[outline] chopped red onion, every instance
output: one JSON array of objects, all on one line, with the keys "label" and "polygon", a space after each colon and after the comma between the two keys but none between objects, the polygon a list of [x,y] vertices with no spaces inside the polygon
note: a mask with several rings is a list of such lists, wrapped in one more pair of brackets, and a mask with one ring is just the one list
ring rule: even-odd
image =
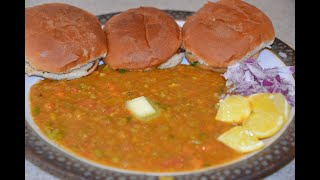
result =
[{"label": "chopped red onion", "polygon": [[289,91],[288,89],[284,89],[286,90],[282,90],[281,92],[283,95],[287,95]]},{"label": "chopped red onion", "polygon": [[263,86],[272,86],[273,84],[273,83],[267,80],[263,80],[262,83]]},{"label": "chopped red onion", "polygon": [[237,94],[241,95],[246,96],[256,93],[282,93],[286,98],[289,103],[294,107],[295,100],[294,95],[295,97],[295,89],[293,84],[280,76],[279,73],[292,74],[295,72],[295,68],[292,66],[278,67],[274,68],[264,69],[253,59],[251,58],[243,62],[238,63],[228,67],[228,69],[223,75],[226,80],[227,80],[226,85],[231,88],[228,90],[228,94]]},{"label": "chopped red onion", "polygon": [[251,58],[247,60],[246,59],[246,63],[254,63],[256,61],[252,58]]},{"label": "chopped red onion", "polygon": [[254,64],[252,63],[248,64],[246,64],[251,73],[257,78],[260,79],[265,79],[266,77],[266,76],[262,70],[252,65]]},{"label": "chopped red onion", "polygon": [[275,78],[280,84],[281,82],[281,80],[279,75],[276,75]]}]

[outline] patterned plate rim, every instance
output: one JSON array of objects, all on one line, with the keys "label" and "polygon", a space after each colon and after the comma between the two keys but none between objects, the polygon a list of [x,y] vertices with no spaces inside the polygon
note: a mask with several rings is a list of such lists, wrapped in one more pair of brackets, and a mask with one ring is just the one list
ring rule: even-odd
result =
[{"label": "patterned plate rim", "polygon": [[[61,179],[102,179],[108,177],[108,179],[151,179],[158,179],[158,176],[150,176],[116,172],[95,167],[85,163],[67,154],[45,142],[30,126],[25,119],[25,158],[43,170]],[[215,169],[202,172],[198,172],[193,174],[174,176],[175,179],[218,179],[222,178],[227,179],[253,179],[262,178],[275,172],[293,160],[295,156],[295,116],[288,127],[278,139],[266,148],[257,154],[247,159],[230,165]],[[279,57],[286,65],[295,66],[295,51],[289,46],[280,40],[276,38],[271,49],[277,56],[280,53],[286,53],[287,57]],[[163,10],[172,16],[177,20],[185,20],[187,16],[191,15],[195,12],[172,10]],[[110,13],[96,16],[102,25],[111,17],[119,13],[120,12]]]}]

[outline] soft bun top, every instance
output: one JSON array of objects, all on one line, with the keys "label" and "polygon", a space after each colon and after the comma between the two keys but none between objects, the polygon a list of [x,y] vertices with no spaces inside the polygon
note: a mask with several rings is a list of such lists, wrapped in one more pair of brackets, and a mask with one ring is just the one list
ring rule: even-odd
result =
[{"label": "soft bun top", "polygon": [[242,59],[250,54],[251,56],[255,52],[264,47],[271,44],[274,40],[275,36],[273,26],[269,18],[261,11],[255,7],[249,4],[239,0],[222,0],[216,3],[209,2],[203,6],[203,7],[190,17],[188,17],[186,22],[183,27],[182,32],[183,40],[182,45],[185,49],[198,57],[210,66],[220,68],[224,68]]},{"label": "soft bun top", "polygon": [[180,28],[172,17],[158,9],[150,7],[141,7],[139,8],[131,9],[114,16],[105,24],[104,29],[107,37],[108,49],[108,55],[105,61],[112,69],[118,69],[141,70],[157,66],[165,62],[177,52],[181,44]]},{"label": "soft bun top", "polygon": [[25,59],[30,65],[39,70],[48,72],[59,73],[65,73],[80,66],[103,56],[107,53],[107,49],[106,38],[99,22],[95,16],[86,11],[70,5],[58,3],[52,3],[35,6],[25,9]]}]

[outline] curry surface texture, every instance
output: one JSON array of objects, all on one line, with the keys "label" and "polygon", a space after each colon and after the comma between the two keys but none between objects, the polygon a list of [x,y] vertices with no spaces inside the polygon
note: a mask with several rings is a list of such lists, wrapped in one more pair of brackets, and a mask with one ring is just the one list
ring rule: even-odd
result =
[{"label": "curry surface texture", "polygon": [[[225,87],[225,81],[221,74],[186,65],[180,65],[171,69],[157,70],[146,72],[137,72],[115,71],[103,66],[89,76],[69,81],[62,81],[44,80],[32,86],[30,93],[30,99],[32,115],[35,122],[46,136],[61,146],[77,155],[98,163],[124,169],[152,172],[173,172],[194,170],[224,163],[238,158],[242,155],[234,151],[216,140],[219,135],[233,126],[215,120],[216,110],[215,106],[218,102],[219,98]],[[125,102],[140,96],[144,96],[150,100],[155,108],[159,111],[159,115],[153,119],[146,122],[141,121],[132,116],[125,106]]]}]

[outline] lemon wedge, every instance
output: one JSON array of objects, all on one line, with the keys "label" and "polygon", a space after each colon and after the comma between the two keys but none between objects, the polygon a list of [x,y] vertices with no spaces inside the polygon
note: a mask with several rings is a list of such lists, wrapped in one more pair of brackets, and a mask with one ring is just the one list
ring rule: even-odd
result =
[{"label": "lemon wedge", "polygon": [[248,99],[250,103],[253,110],[254,111],[261,111],[275,113],[281,114],[284,118],[284,122],[286,122],[289,120],[290,114],[290,106],[285,97],[280,93],[258,93],[248,97]]},{"label": "lemon wedge", "polygon": [[222,142],[222,143],[238,152],[245,153],[255,151],[262,148],[264,145],[263,141],[260,141],[254,134],[254,133],[247,129],[241,126],[235,126],[218,137],[218,141]]},{"label": "lemon wedge", "polygon": [[282,127],[284,123],[284,119],[282,115],[281,115],[276,112],[275,113],[262,111],[255,111],[253,112],[252,112],[248,119],[243,122],[243,127],[244,127],[250,130],[260,139],[267,138],[273,135],[279,131]]},{"label": "lemon wedge", "polygon": [[284,120],[286,123],[289,119],[290,117],[290,110],[291,106],[290,105],[287,101],[285,97],[286,96],[284,96],[280,93],[276,93],[275,95],[274,93],[274,97],[273,100],[279,112],[283,114],[284,116]]},{"label": "lemon wedge", "polygon": [[250,105],[249,102],[246,97],[241,96],[237,95],[232,95],[219,102],[219,108],[216,116],[216,120],[217,120],[229,123],[238,124],[240,123],[250,115],[251,111]]}]

